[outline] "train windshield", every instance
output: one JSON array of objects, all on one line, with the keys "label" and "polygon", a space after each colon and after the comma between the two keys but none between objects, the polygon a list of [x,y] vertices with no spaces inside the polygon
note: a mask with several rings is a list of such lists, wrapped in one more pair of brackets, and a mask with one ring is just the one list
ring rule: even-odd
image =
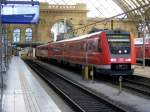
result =
[{"label": "train windshield", "polygon": [[130,54],[130,35],[117,35],[113,34],[115,35],[107,35],[108,39],[108,42],[111,54]]}]

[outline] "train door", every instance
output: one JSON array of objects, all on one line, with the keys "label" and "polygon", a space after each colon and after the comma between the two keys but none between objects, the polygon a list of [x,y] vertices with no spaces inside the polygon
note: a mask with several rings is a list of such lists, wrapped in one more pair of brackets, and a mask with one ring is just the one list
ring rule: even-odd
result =
[{"label": "train door", "polygon": [[47,50],[48,54],[48,58],[51,58],[51,45],[52,44],[48,43],[48,52]]}]

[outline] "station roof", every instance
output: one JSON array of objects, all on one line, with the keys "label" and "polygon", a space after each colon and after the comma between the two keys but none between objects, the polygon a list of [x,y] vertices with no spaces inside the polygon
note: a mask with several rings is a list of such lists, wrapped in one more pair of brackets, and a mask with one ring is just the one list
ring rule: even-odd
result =
[{"label": "station roof", "polygon": [[[133,20],[137,19],[136,20],[142,16],[148,20],[149,22],[150,18],[150,0],[33,0],[33,1],[48,2],[49,4],[60,5],[74,5],[78,3],[85,3],[87,7],[87,11],[88,9],[89,11],[87,15],[88,17],[101,18],[106,18],[114,16],[121,13],[126,12],[133,9],[138,8],[138,10],[135,10],[131,12],[126,14],[126,15],[119,16],[116,18],[128,18]],[[9,1],[20,1],[18,0],[6,0]],[[23,1],[30,1],[32,0],[20,0]]]},{"label": "station roof", "polygon": [[117,5],[118,3],[118,7],[119,5],[121,9],[125,12],[129,10],[132,10],[136,8],[141,7],[137,10],[133,11],[132,12],[127,14],[128,18],[135,19],[141,18],[142,15],[144,18],[144,15],[146,19],[149,19],[150,15],[149,13],[150,11],[150,0],[113,0]]},{"label": "station roof", "polygon": [[142,15],[145,15],[147,19],[148,17],[149,19],[150,13],[149,15],[150,9],[150,5],[147,5],[147,7],[144,7],[142,6],[145,6],[143,5],[150,4],[150,0],[38,0],[41,2],[48,2],[49,4],[62,5],[75,5],[77,3],[85,3],[87,6],[88,11],[89,9],[88,16],[89,17],[96,17],[100,18],[105,17],[111,17],[118,14],[132,10],[136,8],[141,7],[143,7],[143,8],[141,8],[137,10],[131,12],[125,15],[120,16],[126,18],[128,18],[126,17],[133,19],[136,17],[137,18]]}]

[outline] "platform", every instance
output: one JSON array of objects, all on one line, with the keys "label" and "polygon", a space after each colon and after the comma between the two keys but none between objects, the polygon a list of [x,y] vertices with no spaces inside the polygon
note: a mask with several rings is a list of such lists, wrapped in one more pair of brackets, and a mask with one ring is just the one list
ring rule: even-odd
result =
[{"label": "platform", "polygon": [[84,81],[81,75],[82,74],[75,73],[70,70],[71,71],[67,70],[67,71],[60,67],[53,65],[43,63],[47,66],[47,67],[55,71],[56,71],[61,74],[62,73],[67,77],[71,79],[72,80],[74,80],[79,83],[85,86],[90,89],[91,89],[101,95],[106,99],[112,100],[113,104],[115,102],[118,104],[122,105],[127,108],[128,111],[129,109],[129,112],[150,112],[149,108],[150,106],[150,98],[149,100],[146,96],[144,99],[144,97],[133,93],[129,93],[123,89],[124,90],[120,93],[122,94],[118,94],[119,92],[118,88],[111,86],[113,85],[108,84],[104,84],[104,82],[98,81],[96,81],[95,79],[94,84],[92,80]]},{"label": "platform", "polygon": [[150,78],[150,66],[146,66],[143,68],[142,66],[136,65],[135,68],[134,75],[143,76],[141,77],[146,77]]},{"label": "platform", "polygon": [[[38,79],[37,80],[37,76],[19,57],[13,57],[11,61],[9,69],[7,73],[4,77],[4,83],[5,81],[4,87],[5,87],[4,91],[3,100],[3,112],[62,112],[60,108],[63,106],[65,109],[65,105],[61,105],[65,103],[60,101],[54,101],[55,97],[59,97],[48,87],[45,87],[44,82],[41,83],[43,83],[42,86],[40,81],[39,83],[40,78]],[[62,108],[63,112],[69,112],[71,111],[66,109],[63,110]],[[56,105],[56,102],[58,103],[59,102],[60,106]]]}]

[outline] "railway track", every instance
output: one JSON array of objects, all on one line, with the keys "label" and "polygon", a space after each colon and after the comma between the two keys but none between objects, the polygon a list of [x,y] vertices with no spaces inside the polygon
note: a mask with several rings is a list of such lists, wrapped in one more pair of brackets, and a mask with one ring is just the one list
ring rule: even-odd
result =
[{"label": "railway track", "polygon": [[135,76],[131,78],[124,78],[123,83],[123,87],[130,89],[131,89],[138,92],[148,96],[150,96],[150,79],[138,76]]},{"label": "railway track", "polygon": [[72,106],[77,112],[126,112],[126,110],[118,105],[107,100],[97,95],[80,85],[75,83],[59,74],[50,70],[44,66],[42,64],[42,66],[38,63],[33,62],[28,60],[26,60],[26,63],[38,74],[45,80],[46,80],[51,87],[66,100],[66,102]]},{"label": "railway track", "polygon": [[[135,76],[129,77],[123,77],[122,85],[123,89],[129,90],[130,92],[139,93],[147,97],[150,97],[150,79],[134,75]],[[106,76],[108,77],[104,76],[98,77],[98,76],[95,78],[99,80],[97,81],[103,81],[105,83],[113,85],[116,87],[117,86],[119,86],[119,79],[118,77]]]}]

